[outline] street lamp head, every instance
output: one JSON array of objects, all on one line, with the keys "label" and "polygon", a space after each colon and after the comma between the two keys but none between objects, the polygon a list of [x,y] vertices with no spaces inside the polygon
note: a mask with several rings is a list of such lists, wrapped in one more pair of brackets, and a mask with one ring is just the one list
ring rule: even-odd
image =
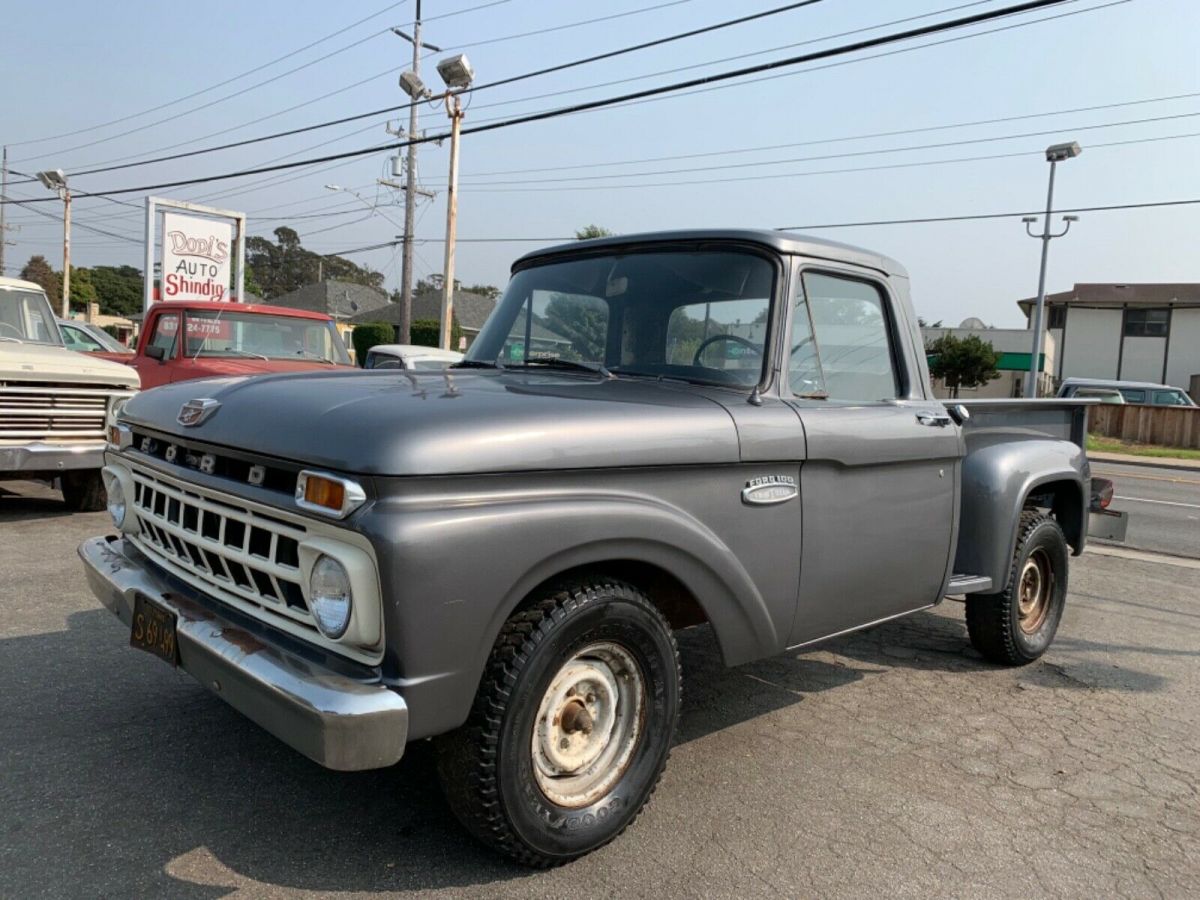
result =
[{"label": "street lamp head", "polygon": [[1079,217],[1076,215],[1063,215],[1063,221],[1070,223],[1079,221]]},{"label": "street lamp head", "polygon": [[342,191],[342,186],[335,184],[325,184],[324,187],[326,190],[335,191]]},{"label": "street lamp head", "polygon": [[66,177],[62,169],[55,169],[43,171],[36,173],[36,177],[47,189],[54,190],[61,190],[67,187]]},{"label": "street lamp head", "polygon": [[1022,218],[1022,222],[1027,224],[1031,224],[1036,223],[1037,219],[1035,216],[1026,216]]},{"label": "street lamp head", "polygon": [[409,97],[415,101],[418,101],[430,96],[430,92],[426,87],[420,77],[413,72],[409,71],[404,71],[399,78],[399,85]]},{"label": "street lamp head", "polygon": [[465,54],[461,54],[441,60],[437,65],[437,71],[449,90],[464,90],[470,87],[473,81],[474,72]]},{"label": "street lamp head", "polygon": [[1059,162],[1074,158],[1080,155],[1082,151],[1080,145],[1076,142],[1071,142],[1052,145],[1046,149],[1046,160],[1050,162]]}]

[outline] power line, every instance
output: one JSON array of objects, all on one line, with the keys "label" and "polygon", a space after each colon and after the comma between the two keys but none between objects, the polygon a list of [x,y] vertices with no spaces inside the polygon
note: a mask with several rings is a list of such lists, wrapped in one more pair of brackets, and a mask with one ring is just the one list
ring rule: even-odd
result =
[{"label": "power line", "polygon": [[[929,216],[916,218],[871,220],[865,221],[808,224],[782,227],[773,230],[782,231],[789,231],[911,224],[982,220],[1046,214],[1044,209],[1021,211],[943,216]],[[1058,209],[1053,211],[1051,215],[1135,209],[1170,207],[1200,204],[1200,198],[1137,203],[1116,204]]]},{"label": "power line", "polygon": [[[968,221],[1013,218],[1029,215],[1044,215],[1045,209],[1001,212],[869,220],[847,222],[817,223],[780,227],[771,230],[780,231],[793,231],[842,228]],[[1051,215],[1175,207],[1200,204],[1200,198],[1102,205],[1056,209]],[[457,243],[544,243],[575,240],[574,236],[558,237],[514,237],[456,238]],[[323,254],[321,256],[347,256],[396,246],[401,241],[395,240]],[[419,243],[442,243],[444,238],[419,239]]]},{"label": "power line", "polygon": [[912,128],[817,139],[795,142],[664,156],[557,166],[549,166],[467,174],[464,178],[477,178],[561,171],[591,170],[596,168],[693,159],[758,152],[899,136],[995,124],[1083,112],[1095,111],[1200,97],[1200,92],[1180,94],[1049,111]]},{"label": "power line", "polygon": [[[790,11],[817,3],[823,0],[801,0],[782,6],[610,51],[475,86],[470,89],[470,93],[510,84],[666,44]],[[102,165],[75,172],[76,177],[160,163],[255,144],[360,120],[408,110],[414,103],[406,103],[337,119],[210,147],[143,160],[112,165]],[[662,7],[651,7],[560,26],[564,28],[622,17]],[[352,85],[353,88],[397,69],[391,69]],[[675,0],[661,6],[672,6],[693,0]],[[176,146],[194,142],[186,141]],[[523,36],[542,32],[530,32]]]},{"label": "power line", "polygon": [[[40,138],[17,142],[10,142],[9,146],[24,146],[77,135],[81,132],[93,131],[143,116],[196,97],[232,83],[306,51],[402,5],[408,0],[399,0],[371,14],[302,47],[225,80],[150,108],[99,124],[82,129],[73,129],[67,132]],[[326,59],[327,55],[305,65],[311,65]],[[339,53],[348,48],[334,52]]]},{"label": "power line", "polygon": [[[716,83],[822,59],[830,58],[920,37],[944,32],[1061,4],[1069,0],[1029,0],[1021,3],[989,11],[782,59],[591,101],[525,115],[462,129],[461,134],[482,133],[583,112]],[[90,193],[95,196],[128,193],[136,193],[260,174],[319,163],[357,157],[412,144],[427,143],[448,138],[448,133],[418,137],[410,137],[407,141],[376,146],[278,165],[248,169],[224,174]]]},{"label": "power line", "polygon": [[[1013,152],[855,167],[795,172],[786,172],[758,175],[665,182],[648,182],[625,184],[585,185],[559,185],[555,187],[540,188],[523,185],[519,187],[488,187],[470,186],[474,193],[514,193],[613,190],[721,184],[808,177],[822,175],[855,173],[893,170],[1024,157],[1041,155],[1044,151],[1039,148]],[[1101,143],[1088,144],[1089,151],[1116,146],[1200,137],[1200,132],[1179,134]]]}]

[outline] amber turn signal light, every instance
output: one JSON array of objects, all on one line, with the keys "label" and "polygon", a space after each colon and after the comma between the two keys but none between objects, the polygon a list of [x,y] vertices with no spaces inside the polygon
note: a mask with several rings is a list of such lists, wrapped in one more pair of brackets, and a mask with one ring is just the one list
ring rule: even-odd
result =
[{"label": "amber turn signal light", "polygon": [[295,495],[297,505],[310,511],[336,518],[342,518],[363,504],[366,498],[362,487],[354,481],[332,474],[304,470],[298,474]]},{"label": "amber turn signal light", "polygon": [[337,512],[341,512],[345,499],[345,487],[341,482],[335,481],[319,476],[310,475],[306,481],[304,491],[304,499],[311,504]]}]

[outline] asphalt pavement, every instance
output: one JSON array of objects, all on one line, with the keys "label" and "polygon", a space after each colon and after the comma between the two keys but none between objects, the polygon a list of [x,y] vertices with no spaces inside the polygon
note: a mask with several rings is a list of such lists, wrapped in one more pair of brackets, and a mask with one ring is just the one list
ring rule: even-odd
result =
[{"label": "asphalt pavement", "polygon": [[1112,479],[1115,486],[1115,496],[1111,508],[1129,513],[1130,518],[1125,544],[1134,548],[1200,558],[1200,472],[1184,471],[1162,467],[1092,462],[1093,474]]},{"label": "asphalt pavement", "polygon": [[89,595],[74,550],[80,539],[108,530],[105,514],[69,515],[46,489],[9,485],[0,493],[0,897],[653,897],[1186,897],[1200,894],[1200,568],[1192,561],[1086,554],[1072,561],[1069,603],[1058,638],[1042,661],[1016,670],[987,665],[969,648],[960,604],[952,603],[812,649],[726,670],[707,629],[681,632],[685,704],[673,757],[649,809],[616,843],[570,866],[543,873],[514,867],[480,848],[457,826],[439,793],[427,744],[414,745],[399,766],[379,772],[337,775],[312,764],[245,720],[187,676],[128,646],[128,632]]}]

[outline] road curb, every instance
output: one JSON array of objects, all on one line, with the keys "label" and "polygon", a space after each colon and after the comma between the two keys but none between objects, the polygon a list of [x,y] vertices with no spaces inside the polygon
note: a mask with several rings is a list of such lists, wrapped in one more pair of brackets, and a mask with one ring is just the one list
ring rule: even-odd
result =
[{"label": "road curb", "polygon": [[1090,461],[1156,468],[1163,468],[1200,474],[1200,461],[1194,461],[1166,458],[1135,456],[1131,455],[1089,451],[1087,455]]}]

